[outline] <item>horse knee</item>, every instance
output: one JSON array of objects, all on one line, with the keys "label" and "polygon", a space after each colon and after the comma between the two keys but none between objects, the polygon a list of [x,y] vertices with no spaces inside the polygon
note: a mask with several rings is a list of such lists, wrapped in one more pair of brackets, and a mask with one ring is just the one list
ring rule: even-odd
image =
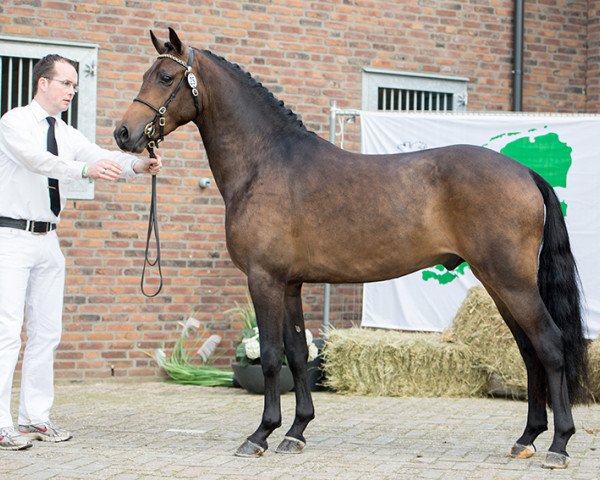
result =
[{"label": "horse knee", "polygon": [[263,373],[265,377],[272,377],[278,375],[281,369],[283,358],[283,352],[282,350],[270,348],[271,349],[265,349],[261,354],[261,364]]}]

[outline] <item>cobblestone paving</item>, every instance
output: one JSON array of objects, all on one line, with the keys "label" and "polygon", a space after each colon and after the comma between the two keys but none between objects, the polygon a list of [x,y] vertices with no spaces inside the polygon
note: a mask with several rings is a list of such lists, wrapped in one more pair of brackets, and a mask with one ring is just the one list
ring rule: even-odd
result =
[{"label": "cobblestone paving", "polygon": [[258,424],[262,411],[262,396],[251,395],[240,389],[194,387],[155,382],[135,384],[123,383],[64,385],[58,387],[54,416],[56,423],[72,431],[75,438],[62,444],[35,443],[33,448],[16,452],[0,451],[0,479],[98,479],[121,480],[156,479],[299,479],[316,480],[345,479],[480,479],[484,480],[541,479],[600,480],[600,405],[576,408],[574,414],[578,431],[568,446],[573,461],[567,470],[548,471],[540,466],[551,440],[550,432],[544,433],[537,441],[538,453],[530,460],[515,460],[506,456],[509,448],[522,431],[526,416],[526,403],[495,399],[432,399],[344,396],[329,392],[314,392],[317,417],[306,430],[307,446],[301,455],[280,455],[273,452],[292,421],[294,406],[293,392],[282,396],[283,426],[270,437],[270,448],[262,458],[238,458],[232,454]]}]

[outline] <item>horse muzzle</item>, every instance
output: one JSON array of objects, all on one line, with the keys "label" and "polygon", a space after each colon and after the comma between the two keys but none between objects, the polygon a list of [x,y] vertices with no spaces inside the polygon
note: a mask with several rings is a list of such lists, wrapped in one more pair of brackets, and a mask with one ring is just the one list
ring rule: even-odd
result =
[{"label": "horse muzzle", "polygon": [[137,132],[136,134],[132,134],[126,124],[121,124],[115,128],[113,135],[117,144],[121,150],[129,152],[138,153],[142,152],[148,141],[148,137],[146,136],[144,131]]}]

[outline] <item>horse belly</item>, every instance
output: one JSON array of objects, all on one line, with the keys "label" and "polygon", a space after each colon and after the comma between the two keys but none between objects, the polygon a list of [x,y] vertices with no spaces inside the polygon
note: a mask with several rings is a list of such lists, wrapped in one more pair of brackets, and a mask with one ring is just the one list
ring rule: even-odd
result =
[{"label": "horse belly", "polygon": [[378,281],[403,276],[443,261],[454,252],[447,236],[441,229],[425,227],[419,221],[417,225],[404,224],[388,225],[384,230],[373,228],[329,229],[318,236],[318,241],[308,245],[302,259],[298,263],[302,267],[300,274],[306,282],[348,283]]}]

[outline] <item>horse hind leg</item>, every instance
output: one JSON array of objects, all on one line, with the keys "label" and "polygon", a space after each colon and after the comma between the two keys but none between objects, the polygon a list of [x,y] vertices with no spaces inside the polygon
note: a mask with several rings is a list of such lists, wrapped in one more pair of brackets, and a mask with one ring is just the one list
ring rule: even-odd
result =
[{"label": "horse hind leg", "polygon": [[534,442],[539,435],[548,429],[548,420],[546,407],[547,391],[547,380],[544,368],[538,357],[531,342],[523,330],[517,323],[506,306],[490,288],[486,287],[506,324],[514,337],[526,367],[527,376],[528,408],[527,423],[523,433],[513,446],[510,453],[510,457],[523,459],[532,457],[536,451]]},{"label": "horse hind leg", "polygon": [[265,382],[264,405],[263,413],[260,425],[254,433],[248,437],[235,453],[236,456],[249,457],[261,456],[268,447],[267,439],[272,432],[281,425],[281,415],[279,374],[281,369],[283,357],[283,329],[284,307],[284,293],[285,285],[264,272],[254,273],[248,279],[249,288],[257,319],[261,352],[261,364]]},{"label": "horse hind leg", "polygon": [[[544,370],[548,392],[554,415],[554,436],[543,466],[547,468],[566,468],[569,462],[569,458],[566,448],[568,441],[575,431],[569,398],[565,368],[565,362],[561,332],[553,321],[542,300],[536,284],[528,286],[505,288],[493,288],[496,294],[524,335],[520,341],[525,346],[530,344]],[[529,394],[532,398],[528,419],[528,423],[524,433],[517,443],[525,446],[536,437],[541,427],[541,413],[543,397],[543,373],[538,371],[536,362],[530,360],[529,368],[533,368],[534,375],[528,383]]]},{"label": "horse hind leg", "polygon": [[303,433],[309,423],[314,417],[314,408],[307,378],[307,365],[308,351],[302,307],[301,290],[301,285],[289,286],[285,299],[284,341],[286,357],[294,379],[296,404],[295,418],[291,427],[276,450],[277,453],[301,453],[306,443]]}]

